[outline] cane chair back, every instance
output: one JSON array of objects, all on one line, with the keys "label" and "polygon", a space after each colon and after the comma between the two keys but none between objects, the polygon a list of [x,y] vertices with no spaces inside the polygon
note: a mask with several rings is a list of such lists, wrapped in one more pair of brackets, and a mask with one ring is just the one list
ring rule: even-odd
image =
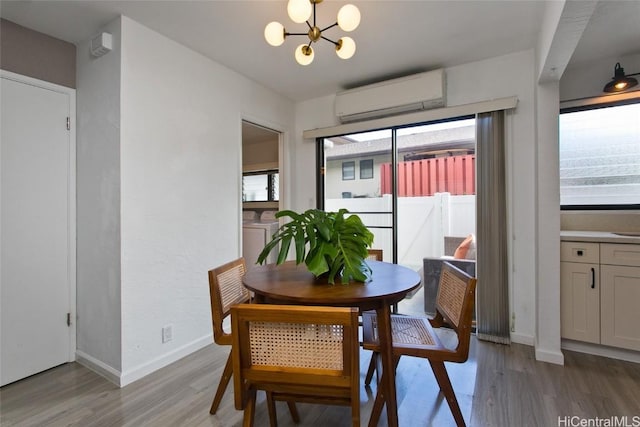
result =
[{"label": "cane chair back", "polygon": [[[242,283],[242,278],[246,270],[244,258],[240,258],[213,269],[208,272],[210,292],[210,298],[212,317],[213,334],[215,343],[219,345],[232,345],[232,332],[228,332],[224,330],[223,323],[225,319],[230,313],[231,305],[250,302],[250,295],[248,291]],[[210,414],[215,414],[232,375],[232,363],[231,354],[229,354],[210,409]]]},{"label": "cane chair back", "polygon": [[214,341],[220,345],[231,345],[231,334],[225,331],[223,327],[223,323],[225,319],[230,313],[230,309],[232,305],[249,302],[250,298],[249,292],[242,283],[242,278],[246,272],[246,268],[244,258],[239,258],[209,271],[209,277],[210,293]]},{"label": "cane chair back", "polygon": [[368,255],[366,259],[368,260],[383,261],[383,250],[381,249],[368,249]]},{"label": "cane chair back", "polygon": [[354,308],[324,307],[260,304],[243,304],[232,307],[234,386],[237,409],[244,409],[244,426],[252,426],[255,412],[255,397],[258,390],[266,390],[271,426],[276,424],[275,401],[318,403],[350,406],[353,426],[360,426],[358,323],[358,310]]}]

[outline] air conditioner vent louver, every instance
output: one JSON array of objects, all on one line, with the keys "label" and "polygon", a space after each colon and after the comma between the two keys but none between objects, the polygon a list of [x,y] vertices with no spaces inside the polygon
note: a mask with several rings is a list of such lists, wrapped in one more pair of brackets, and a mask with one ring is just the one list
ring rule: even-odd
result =
[{"label": "air conditioner vent louver", "polygon": [[335,100],[335,112],[340,121],[344,123],[376,118],[445,106],[445,71],[441,69],[413,75],[352,89],[338,93]]}]

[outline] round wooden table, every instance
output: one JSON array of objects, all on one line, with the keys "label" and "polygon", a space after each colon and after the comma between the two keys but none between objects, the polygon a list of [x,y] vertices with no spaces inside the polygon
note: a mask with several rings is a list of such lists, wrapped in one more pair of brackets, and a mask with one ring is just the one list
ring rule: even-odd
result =
[{"label": "round wooden table", "polygon": [[248,271],[243,278],[244,285],[255,294],[256,302],[307,305],[339,306],[358,307],[360,311],[376,310],[383,371],[381,386],[387,407],[388,425],[394,427],[398,426],[395,378],[395,369],[392,354],[392,345],[390,321],[390,306],[400,301],[410,292],[420,286],[420,277],[414,270],[395,264],[366,260],[372,270],[371,280],[365,283],[355,282],[344,284],[337,281],[335,285],[328,284],[324,281],[316,279],[304,264],[297,265],[292,260],[279,265],[274,264],[257,266]]}]

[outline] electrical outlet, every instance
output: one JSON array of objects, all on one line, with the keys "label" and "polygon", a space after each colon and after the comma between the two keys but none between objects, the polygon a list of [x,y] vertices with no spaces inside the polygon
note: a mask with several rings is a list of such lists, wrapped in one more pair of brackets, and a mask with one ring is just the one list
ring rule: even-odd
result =
[{"label": "electrical outlet", "polygon": [[162,343],[166,343],[172,340],[172,325],[167,325],[162,328]]}]

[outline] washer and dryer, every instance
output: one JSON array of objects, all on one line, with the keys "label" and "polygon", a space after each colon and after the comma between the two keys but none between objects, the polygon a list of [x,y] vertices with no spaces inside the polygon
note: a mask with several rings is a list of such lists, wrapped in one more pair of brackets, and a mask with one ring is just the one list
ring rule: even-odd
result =
[{"label": "washer and dryer", "polygon": [[[267,243],[271,240],[271,236],[279,229],[279,223],[275,216],[276,211],[264,211],[259,217],[255,211],[243,211],[243,255],[247,268],[250,269],[254,267],[260,253]],[[276,263],[278,255],[278,248],[274,248],[270,253],[266,260],[266,264]]]}]

